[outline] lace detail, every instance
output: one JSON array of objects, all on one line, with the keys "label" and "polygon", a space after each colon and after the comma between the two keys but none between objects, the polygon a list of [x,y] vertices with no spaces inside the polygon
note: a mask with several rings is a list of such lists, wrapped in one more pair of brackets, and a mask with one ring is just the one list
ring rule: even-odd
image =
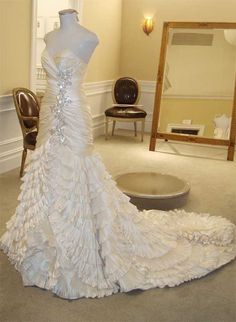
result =
[{"label": "lace detail", "polygon": [[63,113],[63,109],[69,105],[72,102],[70,98],[67,94],[68,90],[72,85],[72,74],[73,70],[72,67],[66,67],[62,69],[63,68],[59,66],[58,79],[57,85],[59,89],[58,95],[56,97],[56,104],[52,105],[51,108],[52,113],[53,111],[54,119],[53,126],[51,130],[52,137],[57,140],[62,144],[65,143],[65,135],[64,133],[65,121]]}]

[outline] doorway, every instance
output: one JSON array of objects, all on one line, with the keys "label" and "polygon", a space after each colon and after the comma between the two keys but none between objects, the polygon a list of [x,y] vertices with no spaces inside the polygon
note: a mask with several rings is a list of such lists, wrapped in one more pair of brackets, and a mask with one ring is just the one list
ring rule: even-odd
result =
[{"label": "doorway", "polygon": [[82,17],[82,9],[83,0],[50,0],[52,1],[44,0],[32,0],[32,20],[31,47],[30,88],[33,91],[40,97],[43,93],[45,89],[46,83],[46,76],[41,64],[41,54],[45,47],[44,38],[45,34],[59,27],[59,19],[58,12],[63,9],[67,8],[71,8],[77,10],[79,14],[79,19],[81,23]]}]

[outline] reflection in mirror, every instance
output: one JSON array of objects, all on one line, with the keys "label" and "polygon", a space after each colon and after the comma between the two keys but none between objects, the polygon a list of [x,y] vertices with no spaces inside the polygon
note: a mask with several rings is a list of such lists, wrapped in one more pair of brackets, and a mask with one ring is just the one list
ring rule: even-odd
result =
[{"label": "reflection in mirror", "polygon": [[[221,23],[217,24],[212,23],[206,24],[202,28],[201,23],[190,23],[188,29],[188,23],[165,23],[162,44],[158,74],[157,88],[153,119],[152,137],[150,144],[150,150],[154,150],[156,138],[172,139],[182,141],[222,145],[230,145],[229,141],[230,137],[234,102],[235,73],[236,65],[236,43],[232,42],[232,38],[236,39],[235,35],[236,31],[227,29],[230,25]],[[232,155],[228,155],[228,159],[232,159]],[[168,137],[168,134],[174,135]]]},{"label": "reflection in mirror", "polygon": [[[161,132],[181,133],[209,137],[215,137],[224,139],[229,137],[229,130],[233,99],[234,81],[236,58],[236,47],[228,43],[224,36],[224,30],[209,30],[195,29],[194,31],[190,29],[170,29],[166,58],[163,89],[159,124]],[[215,118],[219,119],[216,125],[225,130],[216,130]],[[222,128],[219,120],[222,115],[225,119],[222,123]],[[225,128],[227,122],[227,128]]]}]

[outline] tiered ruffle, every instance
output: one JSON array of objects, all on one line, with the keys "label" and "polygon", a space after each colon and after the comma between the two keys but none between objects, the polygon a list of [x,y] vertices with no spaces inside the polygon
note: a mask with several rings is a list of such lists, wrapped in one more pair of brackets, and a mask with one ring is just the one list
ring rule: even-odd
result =
[{"label": "tiered ruffle", "polygon": [[174,286],[186,281],[203,276],[233,259],[236,255],[235,226],[224,218],[183,212],[185,211],[166,212],[154,210],[140,212],[129,202],[129,198],[118,190],[115,183],[107,172],[99,156],[90,152],[82,156],[77,156],[65,145],[56,144],[52,146],[49,140],[38,148],[33,155],[24,177],[19,198],[20,202],[15,214],[7,224],[7,231],[1,239],[1,246],[22,276],[25,285],[35,285],[52,291],[63,298],[100,297],[121,291],[127,291],[138,288],[145,289],[155,287]]}]

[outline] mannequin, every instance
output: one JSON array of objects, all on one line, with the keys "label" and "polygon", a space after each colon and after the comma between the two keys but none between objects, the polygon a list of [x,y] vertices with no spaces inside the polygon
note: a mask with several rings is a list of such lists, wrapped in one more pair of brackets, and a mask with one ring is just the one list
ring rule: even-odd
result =
[{"label": "mannequin", "polygon": [[231,122],[231,118],[224,114],[220,115],[219,115],[214,118],[215,129],[214,130],[214,137],[216,138],[227,139],[229,138],[230,126]]},{"label": "mannequin", "polygon": [[91,56],[99,42],[96,34],[92,32],[81,26],[78,22],[77,11],[73,9],[66,9],[59,12],[60,24],[60,28],[48,33],[45,37],[46,49],[52,57],[56,58],[55,57],[65,50],[69,50],[87,64],[89,61]]},{"label": "mannequin", "polygon": [[156,210],[140,212],[118,188],[107,171],[98,153],[94,150],[92,130],[92,118],[83,87],[83,82],[89,59],[98,42],[96,35],[78,25],[76,12],[72,10],[64,10],[60,13],[61,27],[46,36],[46,49],[42,54],[42,64],[47,75],[47,88],[40,109],[40,121],[36,148],[32,154],[24,176],[17,208],[7,225],[7,230],[0,239],[0,248],[4,250],[21,274],[24,285],[35,286],[50,290],[62,298],[73,299],[84,297],[103,297],[119,292],[126,292],[136,289],[145,289],[168,286],[172,287],[189,280],[201,277],[231,261],[236,255],[235,226],[226,219],[203,214],[187,213],[183,210],[169,213]]}]

